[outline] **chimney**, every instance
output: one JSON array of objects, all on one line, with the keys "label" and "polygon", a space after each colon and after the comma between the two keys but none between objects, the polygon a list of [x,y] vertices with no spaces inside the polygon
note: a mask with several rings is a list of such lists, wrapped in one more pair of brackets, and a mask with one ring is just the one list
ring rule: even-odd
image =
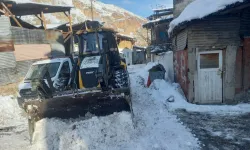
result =
[{"label": "chimney", "polygon": [[173,12],[174,18],[177,18],[185,8],[187,5],[196,0],[173,0],[174,10]]}]

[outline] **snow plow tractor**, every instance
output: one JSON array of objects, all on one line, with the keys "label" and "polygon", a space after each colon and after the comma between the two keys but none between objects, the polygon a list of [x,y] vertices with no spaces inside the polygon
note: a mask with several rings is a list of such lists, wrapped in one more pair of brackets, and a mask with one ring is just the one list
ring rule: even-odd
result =
[{"label": "snow plow tractor", "polygon": [[130,96],[130,89],[129,76],[126,65],[120,58],[115,37],[115,33],[113,30],[103,28],[97,21],[86,21],[82,31],[77,32],[75,37],[79,47],[79,52],[78,59],[68,58],[58,58],[37,62],[32,65],[23,83],[20,84],[18,102],[20,106],[27,112],[29,119],[29,130],[31,138],[34,131],[34,126],[35,122],[43,118],[53,118],[53,117],[65,119],[83,117],[88,113],[90,113],[96,116],[105,116],[115,112],[126,111],[132,111]]}]

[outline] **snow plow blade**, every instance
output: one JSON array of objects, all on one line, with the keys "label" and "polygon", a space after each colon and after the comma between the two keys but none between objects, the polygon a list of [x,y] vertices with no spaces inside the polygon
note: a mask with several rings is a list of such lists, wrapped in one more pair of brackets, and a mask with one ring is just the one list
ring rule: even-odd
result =
[{"label": "snow plow blade", "polygon": [[115,112],[127,111],[131,111],[131,105],[130,96],[125,94],[128,89],[119,89],[111,92],[109,91],[105,92],[99,91],[84,92],[80,93],[80,92],[76,95],[70,94],[63,96],[54,97],[50,99],[40,100],[32,100],[24,102],[24,108],[28,115],[33,120],[37,121],[44,118],[58,118],[65,119],[83,117],[88,113],[90,113],[96,116],[104,116],[109,115]]}]

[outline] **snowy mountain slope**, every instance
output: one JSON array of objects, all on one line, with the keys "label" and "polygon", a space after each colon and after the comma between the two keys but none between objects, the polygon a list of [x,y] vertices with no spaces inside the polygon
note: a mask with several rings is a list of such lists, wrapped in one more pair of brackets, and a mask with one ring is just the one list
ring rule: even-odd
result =
[{"label": "snowy mountain slope", "polygon": [[[113,28],[117,31],[123,34],[133,36],[138,39],[137,44],[142,46],[146,46],[146,41],[140,36],[144,34],[146,38],[146,31],[142,31],[142,24],[146,23],[146,19],[144,19],[144,18],[134,14],[124,9],[111,4],[105,4],[99,1],[94,1],[93,3],[94,19],[103,22],[105,22],[104,26]],[[88,19],[91,19],[91,5],[90,0],[14,0],[20,3],[25,2],[37,2],[46,4],[61,5],[71,5],[75,7],[71,12],[73,20],[73,23],[77,23],[82,22]],[[49,24],[54,24],[63,23],[67,22],[67,18],[61,13],[56,13],[54,14],[46,14],[45,16]],[[40,22],[37,18],[29,16],[27,17],[23,17],[28,21],[36,24],[40,24]],[[137,34],[138,31],[143,34]]]}]

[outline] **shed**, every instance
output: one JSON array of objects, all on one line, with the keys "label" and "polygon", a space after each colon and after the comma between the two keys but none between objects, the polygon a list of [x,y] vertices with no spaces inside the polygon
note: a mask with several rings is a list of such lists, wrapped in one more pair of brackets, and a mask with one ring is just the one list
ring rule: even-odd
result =
[{"label": "shed", "polygon": [[[248,91],[250,87],[250,65],[250,0],[221,0],[216,2],[209,0],[197,0],[187,5],[180,15],[173,20],[170,24],[169,33],[172,37],[172,39],[174,54],[175,76],[176,80],[181,86],[189,102],[202,104],[219,103],[236,103],[240,101],[249,99]],[[194,13],[195,10],[201,13]]]},{"label": "shed", "polygon": [[[57,6],[35,3],[17,3],[13,1],[6,0],[0,2],[0,67],[0,71],[3,72],[0,76],[0,85],[14,82],[18,80],[24,76],[32,63],[37,60],[44,59],[50,57],[58,57],[65,56],[70,49],[71,48],[65,49],[65,45],[72,45],[67,41],[70,41],[71,33],[72,30],[69,29],[68,32],[63,33],[59,31],[53,30],[46,30],[46,22],[44,17],[44,13],[64,12],[67,15],[71,14],[69,12],[72,7],[70,6]],[[26,22],[21,19],[21,16],[25,16],[28,15],[34,15],[40,19],[42,25],[42,29],[37,28],[37,27]]]},{"label": "shed", "polygon": [[125,49],[129,49],[132,50],[134,45],[135,45],[136,40],[137,39],[131,36],[119,33],[117,33],[117,40],[118,48],[121,50]]}]

